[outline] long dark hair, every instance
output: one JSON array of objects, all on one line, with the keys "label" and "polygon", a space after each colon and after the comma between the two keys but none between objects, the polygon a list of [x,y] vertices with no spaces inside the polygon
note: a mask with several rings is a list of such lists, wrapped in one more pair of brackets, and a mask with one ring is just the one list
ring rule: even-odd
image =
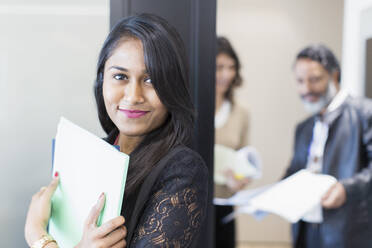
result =
[{"label": "long dark hair", "polygon": [[241,66],[239,59],[236,53],[228,39],[224,37],[218,37],[217,40],[217,56],[220,54],[225,54],[227,55],[234,60],[235,64],[236,75],[225,94],[224,97],[232,103],[234,103],[233,95],[235,87],[241,86],[242,82],[242,78],[240,74],[240,70]]},{"label": "long dark hair", "polygon": [[[160,159],[174,147],[180,144],[189,145],[193,136],[194,114],[194,109],[189,90],[189,84],[186,55],[183,42],[178,33],[167,21],[155,15],[149,14],[140,14],[120,20],[112,29],[104,43],[98,59],[97,70],[97,75],[94,86],[94,90],[98,111],[99,120],[104,130],[109,136],[116,137],[119,131],[107,114],[103,98],[103,93],[102,89],[103,83],[105,62],[110,57],[121,42],[125,42],[125,38],[137,38],[143,43],[145,65],[150,77],[157,95],[168,111],[168,117],[163,125],[149,133],[135,149],[130,155],[130,164],[127,179],[125,192],[130,194],[138,187]],[[111,138],[110,143],[114,142]]]}]

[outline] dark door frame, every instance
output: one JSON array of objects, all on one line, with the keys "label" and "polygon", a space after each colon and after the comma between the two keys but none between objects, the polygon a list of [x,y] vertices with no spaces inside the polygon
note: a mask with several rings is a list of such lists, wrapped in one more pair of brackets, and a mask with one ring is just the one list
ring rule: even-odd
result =
[{"label": "dark door frame", "polygon": [[189,61],[189,73],[193,99],[197,112],[197,120],[195,124],[194,148],[203,158],[208,166],[209,172],[207,220],[200,236],[199,247],[208,248],[214,247],[214,220],[213,193],[213,159],[214,137],[214,120],[215,98],[215,66],[216,44],[216,0],[110,0],[110,28],[119,20],[136,13],[151,13],[159,15],[176,27],[184,41],[188,55]]}]

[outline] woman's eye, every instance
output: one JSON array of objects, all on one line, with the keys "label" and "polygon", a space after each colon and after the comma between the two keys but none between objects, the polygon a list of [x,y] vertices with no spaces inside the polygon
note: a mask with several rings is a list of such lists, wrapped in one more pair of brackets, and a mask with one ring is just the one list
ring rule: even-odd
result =
[{"label": "woman's eye", "polygon": [[125,80],[129,78],[124,74],[116,74],[112,77],[114,77],[114,79],[119,80]]},{"label": "woman's eye", "polygon": [[146,78],[145,77],[144,82],[147,83],[151,84],[152,83],[151,78]]}]

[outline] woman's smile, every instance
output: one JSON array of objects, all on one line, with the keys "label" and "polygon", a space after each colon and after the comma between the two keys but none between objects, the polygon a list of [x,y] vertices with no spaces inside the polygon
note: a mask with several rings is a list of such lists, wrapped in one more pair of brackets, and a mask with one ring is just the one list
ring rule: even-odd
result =
[{"label": "woman's smile", "polygon": [[111,120],[119,130],[121,135],[132,138],[137,137],[141,140],[144,136],[162,125],[165,121],[168,115],[168,111],[159,98],[145,64],[143,48],[142,42],[138,39],[131,38],[123,41],[119,44],[105,63],[105,71],[103,83],[103,94],[106,110]]},{"label": "woman's smile", "polygon": [[123,113],[129,118],[139,118],[145,115],[151,111],[135,110],[127,109],[120,107],[118,107],[118,110]]}]

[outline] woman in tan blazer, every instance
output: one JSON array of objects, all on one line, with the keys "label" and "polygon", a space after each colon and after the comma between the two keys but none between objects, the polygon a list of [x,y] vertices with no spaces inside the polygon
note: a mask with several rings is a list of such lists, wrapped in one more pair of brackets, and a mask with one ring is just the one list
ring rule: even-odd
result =
[{"label": "woman in tan blazer", "polygon": [[[234,101],[233,95],[235,88],[242,84],[242,79],[240,75],[240,63],[236,54],[229,41],[223,37],[219,37],[217,41],[216,74],[216,98],[215,121],[215,143],[237,150],[247,145],[248,141],[248,132],[249,128],[248,121],[248,112]],[[223,223],[221,219],[233,211],[233,206],[215,206],[215,213],[216,217],[215,222],[215,239],[216,247],[235,247],[235,222]],[[227,184],[215,184],[215,197],[219,197],[226,198],[231,196],[250,182],[248,178],[239,179],[235,178],[232,170],[226,170],[224,174]]]}]

